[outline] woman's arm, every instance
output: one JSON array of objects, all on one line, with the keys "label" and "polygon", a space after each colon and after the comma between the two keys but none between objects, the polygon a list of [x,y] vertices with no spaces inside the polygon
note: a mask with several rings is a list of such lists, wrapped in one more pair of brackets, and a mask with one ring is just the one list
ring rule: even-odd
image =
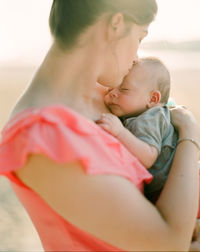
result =
[{"label": "woman's arm", "polygon": [[[197,165],[198,155],[198,151],[195,145],[189,142],[182,142],[177,149],[168,180],[158,201],[156,206],[152,205],[138,190],[132,183],[123,177],[111,175],[86,175],[80,164],[77,162],[69,164],[56,164],[44,156],[36,155],[32,156],[26,166],[17,172],[17,175],[27,184],[31,187],[47,201],[49,205],[65,218],[78,227],[111,244],[124,250],[135,251],[188,251],[197,212],[198,200],[198,169]],[[197,138],[197,126],[191,119],[190,115],[186,114],[179,122],[183,125],[183,121],[190,121],[184,126],[187,130],[180,129],[180,137],[188,137]]]},{"label": "woman's arm", "polygon": [[[198,196],[199,192],[198,188],[199,184],[199,174],[198,167],[199,151],[197,147],[192,142],[188,141],[183,141],[178,145],[170,173],[164,189],[156,205],[158,209],[160,209],[161,214],[168,219],[169,223],[177,228],[177,231],[181,232],[186,234],[190,232],[194,229],[194,224],[196,219],[198,206]],[[172,111],[172,122],[179,132],[179,139],[190,138],[199,141],[198,125],[188,110],[182,107],[180,107]],[[174,215],[169,216],[170,209],[173,209]],[[182,225],[185,220],[185,229]],[[174,197],[169,197],[170,193]],[[179,214],[179,218],[175,220],[175,219]],[[173,203],[173,199],[176,200]],[[185,242],[189,242],[186,239]],[[184,209],[184,211],[180,209]]]}]

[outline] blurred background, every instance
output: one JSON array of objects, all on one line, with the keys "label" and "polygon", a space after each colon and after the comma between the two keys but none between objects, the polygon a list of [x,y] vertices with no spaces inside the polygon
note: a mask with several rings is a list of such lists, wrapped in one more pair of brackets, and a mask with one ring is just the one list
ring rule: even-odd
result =
[{"label": "blurred background", "polygon": [[[29,83],[51,44],[51,38],[48,26],[48,18],[52,0],[0,0],[0,107],[0,131],[6,122],[12,108]],[[177,104],[183,104],[193,112],[200,125],[200,101],[199,96],[200,92],[200,17],[199,13],[200,7],[200,0],[157,0],[159,11],[155,21],[150,27],[148,36],[143,42],[138,56],[155,56],[160,58],[167,66],[171,73],[172,84],[171,97],[174,98]],[[36,232],[23,208],[12,192],[6,179],[1,177],[0,180],[0,251],[43,251]]]}]

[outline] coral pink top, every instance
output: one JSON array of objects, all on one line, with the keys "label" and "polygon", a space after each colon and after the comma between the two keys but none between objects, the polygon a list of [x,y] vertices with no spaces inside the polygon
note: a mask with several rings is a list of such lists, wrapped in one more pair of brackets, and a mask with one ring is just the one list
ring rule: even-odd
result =
[{"label": "coral pink top", "polygon": [[65,163],[76,160],[80,161],[86,174],[109,174],[118,175],[126,178],[132,182],[139,190],[143,191],[143,182],[150,182],[152,177],[148,172],[132,154],[115,138],[100,128],[98,125],[70,109],[61,105],[57,105],[36,109],[29,109],[20,113],[8,122],[2,133],[2,137],[0,145],[0,173],[8,177],[16,194],[28,212],[39,234],[43,246],[46,251],[120,251],[120,249],[116,248],[73,225],[56,212],[35,192],[23,183],[14,175],[13,171],[21,168],[26,162],[29,155],[35,153],[43,154],[58,163]]}]

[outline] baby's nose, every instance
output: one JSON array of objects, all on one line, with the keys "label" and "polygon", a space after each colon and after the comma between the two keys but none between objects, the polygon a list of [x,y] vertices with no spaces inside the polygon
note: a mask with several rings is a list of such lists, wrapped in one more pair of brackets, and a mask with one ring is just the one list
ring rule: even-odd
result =
[{"label": "baby's nose", "polygon": [[115,90],[111,90],[113,91],[110,91],[110,97],[115,98],[118,96],[116,91]]}]

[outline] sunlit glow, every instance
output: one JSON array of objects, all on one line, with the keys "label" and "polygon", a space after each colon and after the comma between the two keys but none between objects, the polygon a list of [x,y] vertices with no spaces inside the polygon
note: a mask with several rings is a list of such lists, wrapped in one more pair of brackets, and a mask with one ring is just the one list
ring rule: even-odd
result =
[{"label": "sunlit glow", "polygon": [[49,32],[48,23],[49,12],[51,6],[52,0],[0,0],[0,30],[1,34],[0,49],[0,62],[8,62],[13,61],[14,63],[21,62],[31,62],[37,60],[38,57],[43,57],[47,50],[51,42],[51,37]]},{"label": "sunlit glow", "polygon": [[199,13],[200,7],[200,0],[157,0],[158,6],[158,14],[155,21],[151,25],[149,31],[149,35],[146,40],[165,40],[176,41],[178,42],[184,40],[193,40],[200,39],[200,30],[199,26],[200,22],[200,17]]}]

